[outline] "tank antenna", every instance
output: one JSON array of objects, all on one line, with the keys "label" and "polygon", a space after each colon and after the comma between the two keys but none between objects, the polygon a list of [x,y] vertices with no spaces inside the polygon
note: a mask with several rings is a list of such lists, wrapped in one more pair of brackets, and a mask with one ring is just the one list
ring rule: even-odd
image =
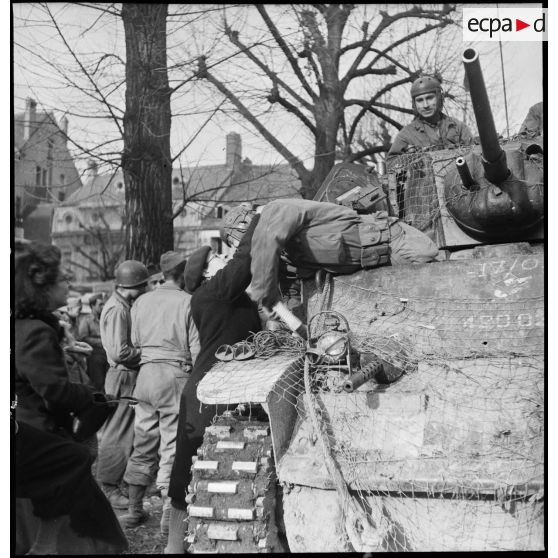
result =
[{"label": "tank antenna", "polygon": [[[502,77],[503,84],[504,102],[506,122],[506,136],[508,140],[510,136],[509,133],[509,124],[508,109],[506,88],[506,84],[504,63],[503,54],[502,41],[498,41],[499,45],[500,57]],[[499,6],[497,3],[497,10],[499,15]]]}]

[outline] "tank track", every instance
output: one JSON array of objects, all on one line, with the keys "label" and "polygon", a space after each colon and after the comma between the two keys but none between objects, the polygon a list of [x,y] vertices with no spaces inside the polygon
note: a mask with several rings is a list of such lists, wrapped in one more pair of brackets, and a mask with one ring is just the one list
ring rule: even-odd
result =
[{"label": "tank track", "polygon": [[186,547],[188,553],[264,553],[283,550],[279,542],[275,517],[277,487],[269,423],[251,420],[247,417],[222,416],[206,429],[203,441],[192,464],[192,478],[186,499],[188,508]]}]

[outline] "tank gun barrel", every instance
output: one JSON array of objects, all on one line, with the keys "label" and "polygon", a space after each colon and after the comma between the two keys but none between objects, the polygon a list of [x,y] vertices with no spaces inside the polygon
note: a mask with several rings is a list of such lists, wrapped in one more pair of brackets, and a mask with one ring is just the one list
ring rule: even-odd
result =
[{"label": "tank gun barrel", "polygon": [[456,167],[459,173],[463,186],[468,190],[474,191],[479,189],[478,185],[475,184],[469,168],[467,163],[464,157],[458,157],[455,161]]},{"label": "tank gun barrel", "polygon": [[492,113],[480,64],[478,52],[472,48],[468,48],[463,53],[463,62],[468,83],[482,148],[485,176],[490,182],[497,184],[505,180],[509,173],[505,153],[499,144]]}]

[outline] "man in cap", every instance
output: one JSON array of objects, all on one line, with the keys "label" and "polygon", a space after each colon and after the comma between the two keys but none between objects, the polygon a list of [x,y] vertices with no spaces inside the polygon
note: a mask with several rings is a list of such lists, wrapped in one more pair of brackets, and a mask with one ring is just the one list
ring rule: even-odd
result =
[{"label": "man in cap", "polygon": [[[383,211],[362,215],[347,207],[331,203],[300,199],[279,199],[262,206],[260,219],[254,231],[251,244],[251,296],[269,312],[274,311],[294,330],[298,330],[302,325],[300,321],[289,321],[292,313],[286,313],[279,285],[279,269],[281,256],[285,256],[296,269],[300,277],[311,277],[317,270],[324,269],[336,274],[345,274],[389,264],[398,265],[432,262],[438,255],[438,248],[425,234]],[[255,214],[239,206],[229,211],[224,220],[224,236],[229,244],[237,242],[247,228]]]},{"label": "man in cap", "polygon": [[145,521],[147,516],[143,509],[143,498],[147,488],[153,482],[157,466],[156,484],[163,497],[163,515],[161,521],[161,531],[166,534],[170,504],[168,496],[168,486],[175,452],[180,395],[189,376],[198,351],[198,335],[190,314],[190,295],[183,291],[185,258],[177,252],[169,251],[161,256],[160,266],[165,282],[156,289],[145,294],[132,307],[132,342],[141,348],[140,370],[133,395],[140,401],[136,407],[133,451],[126,468],[124,479],[129,485],[129,513],[123,518],[126,526],[133,527]]},{"label": "man in cap", "polygon": [[[115,290],[104,306],[100,316],[100,334],[103,347],[106,353],[109,366],[105,379],[105,392],[118,397],[132,395],[138,372],[141,351],[131,343],[131,307],[134,301],[145,292],[148,276],[147,268],[140,261],[128,260],[119,265],[115,274]],[[97,477],[114,509],[126,509],[129,503],[127,498],[123,495],[120,489],[127,463],[132,451],[134,428],[134,412],[132,408],[123,403],[118,405],[105,424],[101,433],[97,466]]]},{"label": "man in cap", "polygon": [[473,143],[473,137],[467,126],[460,121],[443,113],[443,93],[440,81],[432,76],[422,76],[413,82],[411,89],[412,106],[415,114],[414,120],[408,125],[402,128],[397,135],[388,153],[388,158],[403,153],[429,147],[435,147],[442,148],[460,145],[469,145]]},{"label": "man in cap", "polygon": [[200,351],[191,376],[182,393],[180,405],[176,454],[172,470],[169,492],[172,502],[168,540],[165,553],[184,553],[184,520],[186,516],[186,488],[191,479],[192,458],[203,441],[204,429],[210,425],[214,416],[226,410],[226,406],[204,405],[197,398],[197,386],[208,370],[216,362],[215,351],[222,344],[233,344],[247,338],[250,332],[258,332],[261,328],[257,306],[245,292],[251,280],[250,265],[250,247],[253,231],[260,216],[256,215],[249,225],[232,258],[227,263],[208,246],[201,247],[189,257],[184,273],[186,291],[192,293],[191,306],[192,317],[199,333]]}]

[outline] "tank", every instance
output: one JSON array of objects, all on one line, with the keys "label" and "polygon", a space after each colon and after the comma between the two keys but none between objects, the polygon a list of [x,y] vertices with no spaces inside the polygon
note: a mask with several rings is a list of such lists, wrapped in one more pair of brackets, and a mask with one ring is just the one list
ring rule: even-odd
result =
[{"label": "tank", "polygon": [[[440,248],[439,262],[364,270],[352,275],[322,276],[303,282],[302,295],[310,332],[306,348],[293,344],[249,360],[217,363],[198,385],[198,398],[206,404],[230,404],[236,410],[218,418],[208,430],[193,467],[193,480],[189,488],[188,549],[192,552],[319,552],[544,550],[544,196],[542,139],[513,138],[505,143],[497,138],[476,51],[467,49],[464,59],[480,136],[480,145],[401,155],[388,162],[386,175],[365,176],[350,166],[333,174],[347,181],[344,190],[334,178],[319,192],[322,198],[355,204],[364,211],[378,201],[400,218],[428,234]],[[378,196],[377,180],[381,181],[385,196]]]}]

